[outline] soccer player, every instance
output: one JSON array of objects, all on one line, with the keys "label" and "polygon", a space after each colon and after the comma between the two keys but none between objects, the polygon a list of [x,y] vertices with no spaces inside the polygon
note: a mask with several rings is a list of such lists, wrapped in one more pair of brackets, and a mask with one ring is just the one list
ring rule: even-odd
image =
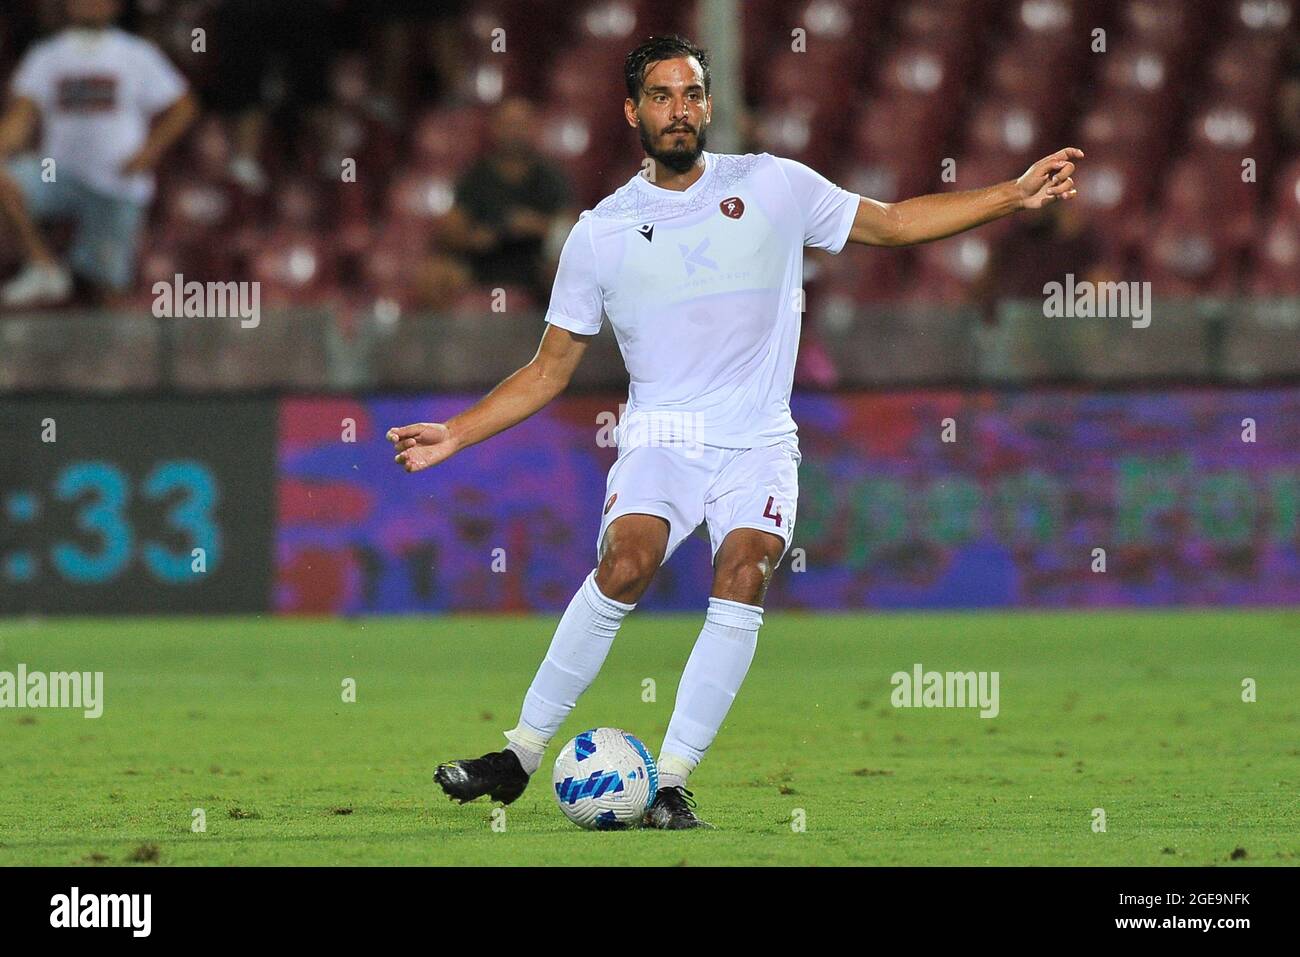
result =
[{"label": "soccer player", "polygon": [[407,473],[425,469],[528,418],[560,394],[607,315],[631,377],[627,408],[618,428],[618,458],[609,473],[595,567],[569,604],[529,689],[505,750],[440,765],[434,779],[451,798],[464,802],[486,795],[507,805],[522,793],[551,739],[597,674],[625,617],[634,609],[658,568],[702,521],[707,523],[713,554],[713,581],[704,625],[686,664],[658,762],[661,786],[644,822],[653,828],[680,829],[702,826],[686,781],[713,741],[751,665],[770,577],[789,546],[796,517],[798,446],[789,404],[800,328],[803,246],[838,252],[849,242],[894,247],[940,239],[1022,209],[1035,209],[1077,195],[1072,175],[1082,151],[1066,148],[1033,164],[1021,177],[988,188],[882,203],[847,192],[798,162],[766,154],[729,156],[704,150],[712,109],[708,56],[685,38],[653,36],[626,56],[624,119],[638,132],[650,165],[580,218],[566,239],[537,355],[475,405],[444,423],[419,423],[387,432]]}]

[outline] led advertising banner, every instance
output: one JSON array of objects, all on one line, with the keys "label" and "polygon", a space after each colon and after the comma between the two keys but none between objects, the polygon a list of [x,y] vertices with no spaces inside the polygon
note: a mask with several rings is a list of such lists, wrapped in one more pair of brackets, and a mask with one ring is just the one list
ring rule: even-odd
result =
[{"label": "led advertising banner", "polygon": [[[1300,389],[1246,391],[1201,389],[1091,393],[1082,390],[937,392],[796,396],[793,405],[803,457],[795,538],[766,600],[772,609],[1281,605],[1300,603]],[[274,608],[291,613],[375,613],[468,610],[561,611],[593,564],[607,470],[616,456],[609,442],[616,397],[562,398],[528,421],[425,472],[407,475],[396,463],[384,433],[389,426],[446,419],[474,401],[471,396],[433,398],[285,400],[280,409]],[[675,553],[641,603],[645,608],[702,610],[708,597],[711,557],[702,528]]]}]

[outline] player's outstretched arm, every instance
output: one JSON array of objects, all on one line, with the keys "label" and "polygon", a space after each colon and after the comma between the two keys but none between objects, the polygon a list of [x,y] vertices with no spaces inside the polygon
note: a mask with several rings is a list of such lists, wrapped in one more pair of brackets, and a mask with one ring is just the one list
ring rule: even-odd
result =
[{"label": "player's outstretched arm", "polygon": [[536,413],[565,389],[593,336],[579,335],[554,325],[548,325],[536,354],[531,361],[504,380],[474,406],[443,423],[419,423],[388,430],[387,436],[398,452],[394,460],[408,472],[416,472],[442,462],[461,449],[469,447],[513,426]]},{"label": "player's outstretched arm", "polygon": [[1059,200],[1068,200],[1078,194],[1072,179],[1076,161],[1085,157],[1081,150],[1070,146],[1036,162],[1018,179],[985,188],[961,192],[925,195],[896,203],[883,203],[862,197],[848,241],[877,246],[903,246],[941,239],[986,223],[1022,209],[1037,209]]}]

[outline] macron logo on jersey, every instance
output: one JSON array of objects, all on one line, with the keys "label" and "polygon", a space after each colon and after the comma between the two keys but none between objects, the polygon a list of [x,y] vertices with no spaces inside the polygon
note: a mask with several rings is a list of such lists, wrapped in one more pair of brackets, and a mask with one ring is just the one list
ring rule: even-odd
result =
[{"label": "macron logo on jersey", "polygon": [[637,232],[645,238],[648,242],[652,242],[654,228],[654,224],[646,224],[637,227]]}]

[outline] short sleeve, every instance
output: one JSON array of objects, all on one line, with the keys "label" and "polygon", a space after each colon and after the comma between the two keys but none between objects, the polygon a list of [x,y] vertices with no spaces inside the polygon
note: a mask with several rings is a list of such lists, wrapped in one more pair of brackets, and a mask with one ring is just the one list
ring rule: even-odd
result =
[{"label": "short sleeve", "polygon": [[545,321],[579,335],[591,335],[599,332],[602,323],[603,299],[597,277],[595,252],[589,219],[583,216],[572,228],[562,249]]},{"label": "short sleeve", "polygon": [[137,59],[141,71],[140,104],[148,114],[157,113],[171,106],[185,94],[188,88],[188,83],[182,74],[160,50],[148,42],[142,42],[138,48]]},{"label": "short sleeve", "polygon": [[847,241],[861,197],[838,186],[807,166],[794,160],[777,157],[776,160],[790,186],[796,206],[802,211],[804,218],[804,245],[825,249],[834,254],[840,252]]},{"label": "short sleeve", "polygon": [[12,95],[32,100],[44,110],[50,93],[50,86],[48,66],[49,58],[43,54],[42,48],[34,48],[24,57],[15,72],[11,85]]}]

